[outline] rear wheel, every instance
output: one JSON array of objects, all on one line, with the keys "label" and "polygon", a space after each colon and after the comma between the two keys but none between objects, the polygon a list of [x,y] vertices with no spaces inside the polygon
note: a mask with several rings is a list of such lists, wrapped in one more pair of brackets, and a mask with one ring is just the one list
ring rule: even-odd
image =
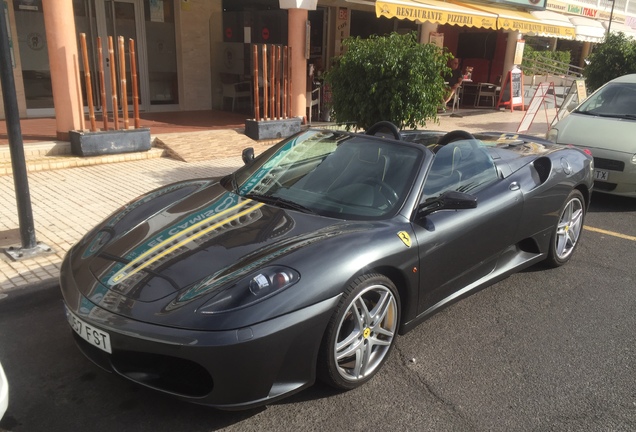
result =
[{"label": "rear wheel", "polygon": [[320,351],[318,373],[321,380],[334,387],[346,390],[356,388],[372,378],[386,360],[393,346],[398,326],[400,309],[397,289],[388,278],[377,274],[369,274],[358,278],[347,288],[327,327]]},{"label": "rear wheel", "polygon": [[585,215],[585,201],[581,193],[577,190],[573,190],[566,200],[564,205],[561,210],[559,219],[556,225],[552,236],[546,264],[552,267],[557,267],[562,265],[569,261],[578,243],[583,227]]}]

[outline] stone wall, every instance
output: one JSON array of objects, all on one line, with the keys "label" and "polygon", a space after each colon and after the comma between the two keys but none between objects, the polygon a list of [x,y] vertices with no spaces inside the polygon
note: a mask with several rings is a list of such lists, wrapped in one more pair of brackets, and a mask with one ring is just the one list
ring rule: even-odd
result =
[{"label": "stone wall", "polygon": [[181,110],[206,110],[212,107],[212,96],[210,74],[211,67],[210,32],[209,20],[213,13],[221,13],[221,1],[197,0],[186,1],[176,0],[176,14],[179,25],[176,30],[177,44],[179,46],[177,60],[180,71],[180,104]]}]

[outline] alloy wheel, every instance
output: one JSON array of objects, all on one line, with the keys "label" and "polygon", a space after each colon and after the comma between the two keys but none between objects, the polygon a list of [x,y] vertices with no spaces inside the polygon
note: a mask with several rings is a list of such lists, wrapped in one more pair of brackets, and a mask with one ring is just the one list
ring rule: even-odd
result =
[{"label": "alloy wheel", "polygon": [[573,197],[566,205],[562,213],[557,227],[555,239],[555,250],[557,257],[561,260],[567,259],[573,251],[579,239],[583,225],[583,220],[584,212],[583,203],[577,197]]},{"label": "alloy wheel", "polygon": [[394,296],[390,289],[382,285],[372,285],[359,293],[350,303],[339,324],[333,352],[339,375],[345,380],[355,382],[371,375],[378,367],[389,352],[397,329],[398,313],[398,307]]}]

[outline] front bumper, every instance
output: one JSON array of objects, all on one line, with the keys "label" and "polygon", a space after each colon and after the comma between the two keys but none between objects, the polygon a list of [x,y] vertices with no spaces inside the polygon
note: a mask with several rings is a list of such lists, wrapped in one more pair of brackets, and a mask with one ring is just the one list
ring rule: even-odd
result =
[{"label": "front bumper", "polygon": [[85,308],[71,307],[88,301],[75,290],[61,283],[66,307],[85,322],[109,334],[112,354],[94,347],[71,330],[80,349],[90,360],[106,370],[145,386],[174,396],[185,401],[227,409],[244,409],[269,403],[308,387],[314,383],[318,352],[324,331],[340,296],[335,297],[303,309],[249,327],[225,331],[199,331],[158,326],[128,319],[97,307],[89,311]]},{"label": "front bumper", "polygon": [[630,197],[636,197],[636,164],[631,163],[631,154],[604,149],[592,148],[591,150],[594,157],[594,163],[595,171],[603,171],[607,173],[608,177],[602,180],[595,180],[594,187],[594,191],[598,192]]}]

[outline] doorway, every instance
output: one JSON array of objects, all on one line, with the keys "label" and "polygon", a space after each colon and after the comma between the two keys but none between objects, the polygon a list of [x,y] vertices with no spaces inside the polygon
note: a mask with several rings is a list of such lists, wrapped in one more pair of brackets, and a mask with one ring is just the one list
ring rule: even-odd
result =
[{"label": "doorway", "polygon": [[[132,105],[132,89],[129,44],[129,39],[133,39],[135,43],[137,67],[138,92],[140,111],[170,111],[177,110],[179,104],[174,6],[174,0],[95,0],[97,33],[101,37],[104,53],[108,54],[108,37],[112,35],[115,46],[116,72],[119,84],[121,79],[119,71],[119,51],[117,47],[117,38],[122,36],[124,40],[127,92],[128,103]],[[110,61],[105,61],[105,74],[110,73]],[[107,100],[110,90],[110,83],[107,82]],[[109,111],[113,109],[109,100]]]},{"label": "doorway", "polygon": [[[137,60],[137,73],[139,105],[141,110],[148,110],[148,78],[147,58],[139,48],[145,46],[144,34],[143,0],[96,0],[95,9],[97,28],[97,33],[101,38],[102,44],[105,90],[106,88],[106,105],[109,111],[113,111],[112,98],[113,91],[117,92],[120,106],[123,100],[121,89],[125,83],[128,106],[132,106],[133,98],[129,42],[130,38],[134,41]],[[119,43],[120,37],[123,43],[124,56],[121,58]],[[125,65],[125,77],[121,77],[121,65],[122,60]],[[115,78],[115,89],[112,85],[111,77]],[[115,63],[114,65],[111,60],[111,48]]]}]

